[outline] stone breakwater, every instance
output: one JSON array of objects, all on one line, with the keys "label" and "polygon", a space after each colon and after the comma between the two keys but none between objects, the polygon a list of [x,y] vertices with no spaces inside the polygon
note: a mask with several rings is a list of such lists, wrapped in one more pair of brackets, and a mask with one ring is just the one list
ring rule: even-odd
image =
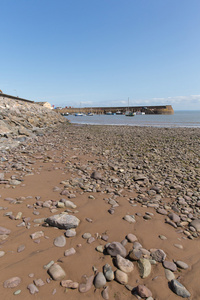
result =
[{"label": "stone breakwater", "polygon": [[54,111],[51,110],[34,103],[30,103],[18,100],[15,100],[4,97],[3,99],[1,96],[0,103],[0,136],[1,148],[3,148],[5,144],[10,147],[15,147],[20,141],[24,141],[29,137],[33,137],[42,134],[42,129],[53,127],[61,123],[66,122],[66,120]]},{"label": "stone breakwater", "polygon": [[3,151],[0,166],[1,199],[0,220],[3,225],[0,229],[0,258],[2,265],[2,271],[0,277],[1,293],[5,299],[20,294],[27,299],[32,299],[33,293],[37,299],[47,297],[53,300],[56,294],[59,299],[146,299],[177,299],[181,298],[198,299],[200,292],[198,281],[198,274],[200,265],[199,258],[200,210],[200,159],[199,155],[200,133],[198,129],[175,129],[108,126],[81,126],[60,124],[43,132],[42,136],[38,135],[26,142],[21,141],[19,147]]}]

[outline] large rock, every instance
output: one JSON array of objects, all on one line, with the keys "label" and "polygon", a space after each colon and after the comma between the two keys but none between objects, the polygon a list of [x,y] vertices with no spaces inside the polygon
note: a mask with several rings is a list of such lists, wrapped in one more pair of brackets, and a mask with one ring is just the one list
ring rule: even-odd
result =
[{"label": "large rock", "polygon": [[68,229],[75,228],[79,225],[80,221],[78,218],[72,215],[70,215],[66,213],[60,213],[62,214],[55,215],[47,218],[45,221],[47,223],[51,226],[53,226],[62,229]]},{"label": "large rock", "polygon": [[124,272],[120,270],[117,269],[115,272],[115,280],[124,285],[128,283],[128,275]]},{"label": "large rock", "polygon": [[122,256],[123,257],[125,257],[127,253],[126,249],[125,248],[121,243],[117,242],[113,242],[107,246],[106,249],[109,255],[114,256],[114,257],[118,255],[118,254]]}]

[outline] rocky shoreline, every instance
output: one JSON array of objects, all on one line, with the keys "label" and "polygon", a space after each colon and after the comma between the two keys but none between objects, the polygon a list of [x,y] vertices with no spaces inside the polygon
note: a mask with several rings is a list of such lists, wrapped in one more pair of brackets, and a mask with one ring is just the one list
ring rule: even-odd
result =
[{"label": "rocky shoreline", "polygon": [[[53,117],[55,126],[37,126],[40,130],[40,134],[33,134],[13,147],[1,148],[0,177],[1,188],[0,229],[1,293],[5,299],[15,298],[18,294],[28,299],[34,294],[37,300],[47,298],[71,299],[178,299],[182,298],[198,299],[200,292],[198,281],[199,258],[200,208],[200,159],[199,155],[200,137],[199,129],[178,128],[174,129],[142,127],[70,125],[60,116]],[[9,139],[16,139],[17,127],[2,138]],[[46,120],[52,121],[47,115]]]}]

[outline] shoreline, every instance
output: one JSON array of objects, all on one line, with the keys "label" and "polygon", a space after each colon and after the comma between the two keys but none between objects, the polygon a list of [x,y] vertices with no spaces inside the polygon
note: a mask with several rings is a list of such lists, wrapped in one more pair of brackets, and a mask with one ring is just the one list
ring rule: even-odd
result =
[{"label": "shoreline", "polygon": [[[42,137],[38,136],[21,143],[17,148],[3,151],[0,166],[6,183],[1,183],[1,196],[0,225],[12,231],[7,237],[1,238],[0,251],[6,252],[0,259],[2,266],[0,278],[2,296],[6,299],[15,299],[13,293],[20,289],[21,295],[28,299],[33,298],[26,286],[41,278],[45,284],[37,287],[39,291],[35,296],[36,299],[53,298],[66,299],[102,299],[103,288],[95,290],[94,286],[86,293],[81,293],[76,289],[65,292],[65,288],[60,286],[60,281],[51,280],[49,274],[43,267],[53,259],[66,271],[66,278],[79,283],[83,282],[83,274],[90,276],[94,274],[94,266],[100,273],[107,262],[116,270],[112,257],[95,250],[98,245],[103,247],[109,242],[122,242],[128,253],[133,247],[134,243],[127,240],[127,234],[134,234],[142,247],[142,256],[147,259],[152,258],[153,249],[162,249],[166,254],[166,261],[182,261],[189,265],[187,270],[179,268],[173,272],[175,278],[185,286],[191,295],[190,299],[197,300],[200,290],[198,282],[199,254],[200,243],[198,230],[190,224],[200,218],[200,175],[199,142],[200,134],[198,128],[162,128],[100,125],[67,124],[45,131]],[[153,299],[181,299],[169,288],[162,262],[151,265],[151,271],[147,278],[142,279],[139,272],[137,260],[131,260],[135,268],[128,276],[128,285],[134,289],[140,284],[145,284],[152,293]],[[54,246],[54,238],[64,235],[65,230],[46,225],[44,219],[67,210],[69,214],[77,217],[81,221],[76,230],[76,236],[68,238],[64,247]],[[110,299],[134,299],[133,292],[115,280],[105,283],[109,288]],[[3,282],[16,275],[22,279],[21,283],[13,289],[3,287]],[[69,200],[78,206],[74,208],[63,206],[61,199]],[[39,231],[44,232],[44,236],[32,240],[30,235]],[[89,232],[94,239],[91,243],[81,236]],[[77,251],[69,257],[64,255],[64,251],[73,248]],[[134,216],[133,220],[124,220],[125,215]],[[24,246],[23,250],[18,252],[20,246]]]}]

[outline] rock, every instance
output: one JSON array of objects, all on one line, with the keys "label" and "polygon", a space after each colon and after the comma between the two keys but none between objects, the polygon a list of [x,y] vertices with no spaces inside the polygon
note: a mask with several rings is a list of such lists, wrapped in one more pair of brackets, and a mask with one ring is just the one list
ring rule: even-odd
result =
[{"label": "rock", "polygon": [[138,265],[140,272],[141,279],[142,278],[146,278],[150,275],[151,271],[151,265],[150,261],[144,258],[141,258],[140,260],[139,258]]},{"label": "rock", "polygon": [[91,234],[89,233],[84,233],[82,236],[82,238],[87,239],[91,237]]},{"label": "rock", "polygon": [[61,286],[64,287],[72,289],[77,289],[79,287],[79,283],[75,282],[74,282],[71,280],[62,280],[61,282]]},{"label": "rock", "polygon": [[166,256],[165,252],[163,250],[159,249],[156,250],[151,253],[152,260],[153,259],[158,262],[163,262],[165,260]]},{"label": "rock", "polygon": [[97,273],[97,274],[94,279],[94,284],[95,288],[99,288],[98,289],[103,287],[106,283],[106,279],[103,273],[101,272]]},{"label": "rock", "polygon": [[65,207],[72,209],[75,209],[77,207],[72,201],[68,200],[64,200],[63,203],[64,201]]},{"label": "rock", "polygon": [[23,251],[24,251],[25,247],[25,245],[20,245],[17,249],[18,254],[19,253]]},{"label": "rock", "polygon": [[132,215],[125,215],[123,218],[124,220],[130,223],[135,223],[136,221],[134,216]]},{"label": "rock", "polygon": [[173,279],[172,281],[171,279],[171,288],[173,292],[179,296],[184,297],[182,298],[186,298],[190,297],[190,293],[189,292],[182,284],[177,281],[178,280]]},{"label": "rock", "polygon": [[144,285],[138,285],[137,288],[137,292],[139,296],[143,298],[147,298],[152,296],[152,292]]},{"label": "rock", "polygon": [[189,267],[185,262],[181,261],[175,261],[175,265],[176,264],[178,268],[185,269],[185,270],[189,268]]},{"label": "rock", "polygon": [[168,261],[164,260],[166,261],[163,261],[163,267],[172,271],[173,272],[177,271],[177,267],[175,263]]},{"label": "rock", "polygon": [[54,263],[53,259],[52,261],[51,261],[47,264],[42,267],[47,270],[54,264]]},{"label": "rock", "polygon": [[64,278],[66,275],[65,271],[63,270],[61,266],[55,263],[56,264],[54,264],[51,266],[50,267],[48,270],[48,272],[53,279],[57,281],[64,279]]},{"label": "rock", "polygon": [[114,278],[114,273],[111,266],[109,264],[105,264],[107,265],[104,265],[103,270],[104,275],[107,281],[112,281]]},{"label": "rock", "polygon": [[79,292],[83,293],[88,292],[91,288],[93,284],[94,276],[95,275],[91,275],[90,277],[86,279],[86,283],[83,283],[79,284]]},{"label": "rock", "polygon": [[102,295],[103,299],[108,300],[109,299],[109,295],[108,290],[109,292],[109,288],[107,285],[102,292]]},{"label": "rock", "polygon": [[9,235],[11,232],[12,231],[8,229],[1,226],[0,227],[0,235]]},{"label": "rock", "polygon": [[0,251],[0,257],[2,257],[6,254],[5,253],[4,251]]},{"label": "rock", "polygon": [[63,236],[59,236],[55,238],[53,244],[57,247],[64,247],[66,244],[66,238]]},{"label": "rock", "polygon": [[17,277],[13,277],[9,279],[3,282],[5,283],[3,284],[4,288],[14,288],[18,286],[21,282],[21,278]]},{"label": "rock", "polygon": [[75,228],[79,225],[80,221],[78,218],[72,215],[68,215],[67,213],[62,213],[62,214],[51,216],[53,217],[47,217],[49,218],[45,219],[45,222],[51,226],[53,226],[62,229],[68,229]]},{"label": "rock", "polygon": [[21,290],[18,290],[13,293],[15,295],[19,295],[21,292]]},{"label": "rock", "polygon": [[120,270],[117,269],[114,274],[115,276],[115,280],[124,285],[128,283],[128,275],[124,272]]},{"label": "rock", "polygon": [[126,238],[130,243],[134,243],[133,242],[137,241],[137,238],[134,234],[130,233],[126,236]]},{"label": "rock", "polygon": [[142,251],[139,249],[132,249],[129,253],[128,255],[129,259],[135,261],[139,260],[142,256]]},{"label": "rock", "polygon": [[98,245],[96,248],[97,251],[101,253],[105,252],[104,251],[104,246],[102,245]]},{"label": "rock", "polygon": [[197,219],[193,220],[191,223],[190,221],[190,226],[194,227],[196,230],[196,231],[200,232],[200,219]]},{"label": "rock", "polygon": [[27,288],[29,290],[30,294],[34,294],[39,292],[38,288],[32,283],[28,285]]},{"label": "rock", "polygon": [[102,180],[102,176],[101,173],[97,172],[99,171],[95,171],[91,174],[91,178],[95,179],[96,180]]},{"label": "rock", "polygon": [[40,231],[36,232],[30,235],[31,238],[33,239],[37,239],[41,237],[44,237],[44,232],[43,231]]},{"label": "rock", "polygon": [[64,252],[64,256],[68,256],[73,255],[77,252],[76,251],[73,247],[69,249]]},{"label": "rock", "polygon": [[73,237],[76,236],[76,232],[75,229],[69,229],[64,233],[67,238]]},{"label": "rock", "polygon": [[44,281],[41,279],[35,279],[34,282],[35,285],[39,287],[43,286],[44,285],[45,285]]},{"label": "rock", "polygon": [[165,274],[166,278],[169,282],[174,279],[175,279],[175,276],[173,272],[168,269],[163,270],[165,271]]},{"label": "rock", "polygon": [[134,266],[132,262],[127,259],[126,259],[119,255],[117,255],[115,261],[117,267],[122,271],[126,273],[132,272],[134,268]]},{"label": "rock", "polygon": [[180,218],[178,215],[172,212],[173,213],[168,214],[168,216],[173,222],[178,223],[179,223],[181,219]]},{"label": "rock", "polygon": [[109,255],[114,256],[114,257],[118,255],[118,254],[122,256],[123,257],[125,257],[127,253],[126,249],[125,248],[121,243],[117,242],[113,242],[109,244],[106,248],[107,251]]}]

